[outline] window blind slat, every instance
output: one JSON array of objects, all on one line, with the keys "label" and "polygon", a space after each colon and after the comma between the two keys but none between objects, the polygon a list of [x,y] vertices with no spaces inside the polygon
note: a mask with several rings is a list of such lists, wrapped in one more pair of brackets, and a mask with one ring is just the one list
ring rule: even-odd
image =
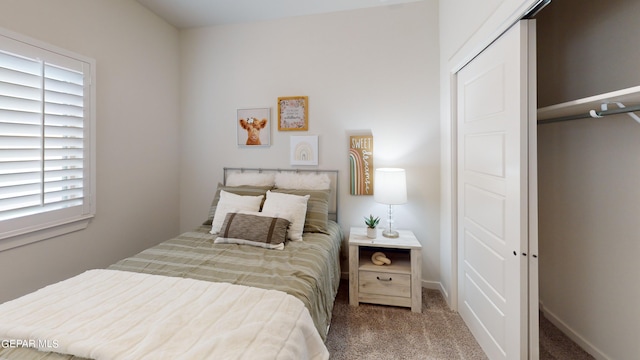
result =
[{"label": "window blind slat", "polygon": [[45,137],[50,138],[67,138],[82,139],[84,135],[84,132],[82,128],[69,127],[49,126],[45,126]]},{"label": "window blind slat", "polygon": [[82,188],[76,189],[68,189],[56,191],[46,192],[44,198],[45,204],[65,202],[65,201],[77,199],[81,199],[83,195]]},{"label": "window blind slat", "polygon": [[45,114],[45,123],[48,126],[65,126],[79,128],[84,128],[83,119],[82,117],[66,115]]},{"label": "window blind slat", "polygon": [[83,198],[71,199],[64,201],[55,202],[48,204],[42,205],[41,206],[39,196],[36,204],[35,201],[31,204],[25,203],[25,207],[3,211],[0,203],[0,221],[44,213],[49,211],[53,211],[83,205]]},{"label": "window blind slat", "polygon": [[48,149],[62,148],[77,149],[82,149],[84,144],[83,139],[67,138],[55,138],[51,137],[45,139],[45,148]]},{"label": "window blind slat", "polygon": [[0,136],[0,149],[37,149],[42,146],[40,138],[36,137],[30,137],[24,136],[20,137],[4,136]]},{"label": "window blind slat", "polygon": [[42,131],[42,127],[38,125],[30,124],[6,123],[0,122],[0,134],[3,134],[3,136],[12,136],[20,137],[24,136],[35,137],[40,136]]},{"label": "window blind slat", "polygon": [[61,92],[57,92],[51,91],[48,87],[45,93],[45,101],[52,104],[67,105],[82,108],[83,104],[83,97],[73,94]]},{"label": "window blind slat", "polygon": [[83,108],[81,107],[71,105],[50,103],[46,102],[44,109],[45,114],[61,115],[66,116],[76,116],[80,117],[83,116]]},{"label": "window blind slat", "polygon": [[38,194],[4,199],[0,199],[0,213],[38,205],[41,203],[41,196],[38,192]]},{"label": "window blind slat", "polygon": [[64,190],[73,189],[81,189],[83,186],[83,182],[81,178],[74,179],[50,179],[46,180],[45,185],[45,191],[47,192]]},{"label": "window blind slat", "polygon": [[40,76],[42,70],[42,66],[41,62],[36,60],[32,59],[5,51],[0,51],[0,67],[17,72]]},{"label": "window blind slat", "polygon": [[8,82],[7,83],[8,79],[0,76],[1,81],[0,82],[0,95],[12,98],[21,98],[35,100],[39,101],[42,95],[42,91],[38,84],[31,85],[19,84]]},{"label": "window blind slat", "polygon": [[66,94],[78,97],[83,99],[83,84],[78,84],[51,79],[45,78],[45,87],[47,91],[53,94],[59,93],[60,94]]},{"label": "window blind slat", "polygon": [[0,108],[7,110],[19,111],[35,113],[41,113],[42,106],[41,105],[41,101],[37,100],[19,98],[0,95]]},{"label": "window blind slat", "polygon": [[38,171],[36,172],[28,172],[9,174],[0,174],[0,187],[6,187],[18,185],[40,183],[42,178],[42,173]]},{"label": "window blind slat", "polygon": [[64,160],[57,160],[45,161],[45,172],[59,170],[77,169],[81,169],[83,164],[83,159],[66,159]]},{"label": "window blind slat", "polygon": [[[28,87],[37,88],[41,88],[42,80],[42,76],[38,73],[33,73],[25,72],[7,67],[6,68],[6,64],[0,63],[0,78],[4,82],[13,84],[22,85]],[[37,66],[41,65],[38,63],[33,63]]]},{"label": "window blind slat", "polygon": [[41,150],[37,149],[19,149],[9,149],[11,150],[4,149],[0,149],[0,163],[3,162],[31,161],[36,160],[36,161],[41,159],[42,154]]},{"label": "window blind slat", "polygon": [[45,77],[49,79],[56,80],[61,82],[79,85],[84,85],[84,77],[82,72],[76,71],[51,64],[47,63],[45,66]]},{"label": "window blind slat", "polygon": [[66,169],[68,170],[63,170],[49,171],[45,173],[45,182],[49,182],[56,181],[72,179],[84,179],[84,174],[83,169]]},{"label": "window blind slat", "polygon": [[82,159],[84,154],[83,149],[47,149],[45,152],[45,160],[56,160],[77,159]]},{"label": "window blind slat", "polygon": [[40,172],[42,168],[42,165],[40,160],[36,161],[31,161],[9,162],[0,162],[0,175],[9,174],[15,174],[36,172]]},{"label": "window blind slat", "polygon": [[16,185],[5,187],[0,187],[0,200],[16,198],[20,198],[25,196],[34,195],[40,194],[41,190],[39,182],[34,184],[26,184]]},{"label": "window blind slat", "polygon": [[10,123],[25,124],[41,124],[42,120],[42,114],[39,112],[29,112],[12,110],[0,108],[0,123],[5,123],[12,124]]}]

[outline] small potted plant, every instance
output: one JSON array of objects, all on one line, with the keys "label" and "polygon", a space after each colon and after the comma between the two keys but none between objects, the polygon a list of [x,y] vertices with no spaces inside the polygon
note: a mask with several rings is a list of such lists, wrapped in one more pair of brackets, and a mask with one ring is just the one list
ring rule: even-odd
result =
[{"label": "small potted plant", "polygon": [[375,239],[377,236],[377,230],[376,228],[380,220],[380,218],[378,217],[374,217],[371,213],[369,217],[364,217],[365,221],[365,223],[367,226],[367,237],[370,238]]}]

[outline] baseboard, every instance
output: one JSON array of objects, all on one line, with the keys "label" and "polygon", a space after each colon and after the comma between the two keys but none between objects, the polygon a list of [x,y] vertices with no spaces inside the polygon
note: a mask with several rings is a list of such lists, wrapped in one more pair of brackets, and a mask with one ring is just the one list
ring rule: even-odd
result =
[{"label": "baseboard", "polygon": [[564,322],[561,319],[548,309],[540,302],[539,309],[550,322],[588,353],[592,355],[595,359],[600,360],[613,360],[607,356],[603,353],[587,340],[575,331]]},{"label": "baseboard", "polygon": [[451,302],[451,299],[447,290],[441,282],[440,285],[440,291],[444,299],[448,305],[450,309],[454,310],[456,309]]},{"label": "baseboard", "polygon": [[423,280],[422,283],[422,287],[425,288],[429,289],[438,290],[442,292],[442,286],[440,282],[436,281]]}]

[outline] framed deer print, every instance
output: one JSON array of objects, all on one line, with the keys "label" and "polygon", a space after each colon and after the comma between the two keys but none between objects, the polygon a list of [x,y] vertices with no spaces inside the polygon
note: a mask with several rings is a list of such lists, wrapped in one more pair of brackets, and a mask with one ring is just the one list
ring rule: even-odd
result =
[{"label": "framed deer print", "polygon": [[246,108],[237,110],[236,129],[237,127],[237,145],[243,147],[263,147],[270,146],[271,121],[270,120],[270,108]]},{"label": "framed deer print", "polygon": [[278,131],[308,131],[308,96],[295,96],[293,97],[278,97]]}]

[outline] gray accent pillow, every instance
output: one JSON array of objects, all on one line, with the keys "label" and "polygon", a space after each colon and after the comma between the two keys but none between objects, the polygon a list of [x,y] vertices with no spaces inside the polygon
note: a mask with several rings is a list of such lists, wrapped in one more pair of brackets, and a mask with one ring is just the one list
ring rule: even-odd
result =
[{"label": "gray accent pillow", "polygon": [[290,223],[288,220],[282,218],[238,213],[228,213],[223,223],[218,238],[213,242],[217,244],[226,243],[249,245],[281,250],[284,249],[284,243],[286,240],[287,230]]}]

